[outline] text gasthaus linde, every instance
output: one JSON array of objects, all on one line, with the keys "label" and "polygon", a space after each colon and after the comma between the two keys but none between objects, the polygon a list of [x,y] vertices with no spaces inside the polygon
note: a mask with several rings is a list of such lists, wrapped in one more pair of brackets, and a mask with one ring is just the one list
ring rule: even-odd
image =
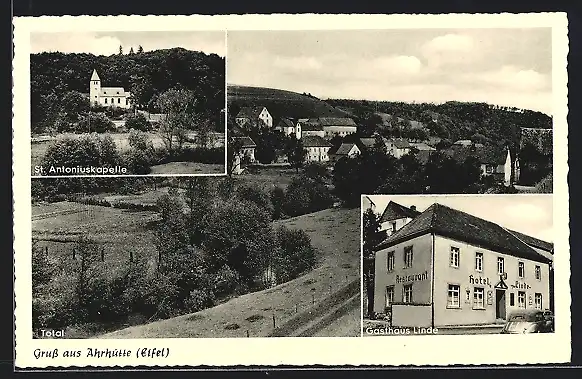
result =
[{"label": "text gasthaus linde", "polygon": [[[126,349],[111,349],[107,348],[103,349],[91,348],[87,348],[84,356],[87,358],[126,358],[134,356],[137,358],[167,358],[170,352],[169,348],[162,348],[142,347],[132,353],[132,350]],[[61,357],[66,358],[79,358],[83,355],[81,350],[65,350],[60,352],[57,348],[51,350],[35,349],[34,352],[34,356],[36,359],[47,358],[53,359]]]}]

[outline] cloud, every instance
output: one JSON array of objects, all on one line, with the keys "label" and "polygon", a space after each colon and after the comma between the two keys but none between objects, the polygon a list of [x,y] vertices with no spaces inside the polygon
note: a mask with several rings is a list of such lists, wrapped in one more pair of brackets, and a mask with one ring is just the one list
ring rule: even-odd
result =
[{"label": "cloud", "polygon": [[477,82],[493,86],[502,86],[506,88],[522,91],[529,91],[540,90],[548,88],[551,84],[549,76],[530,69],[524,69],[508,65],[497,70],[480,73],[464,74],[464,78],[466,82],[475,84]]},{"label": "cloud", "polygon": [[431,40],[425,44],[425,51],[434,53],[437,52],[466,51],[473,50],[474,44],[472,37],[464,35],[458,34],[448,34],[436,37]]},{"label": "cloud", "polygon": [[517,203],[506,206],[504,209],[504,212],[507,217],[519,219],[527,219],[529,223],[534,223],[542,221],[545,221],[552,216],[548,215],[546,211],[543,207],[539,206],[529,203]]},{"label": "cloud", "polygon": [[416,56],[404,56],[389,56],[376,58],[369,63],[365,59],[357,65],[364,74],[369,75],[375,75],[379,72],[386,72],[395,75],[405,75],[418,74],[422,68],[422,63]]},{"label": "cloud", "polygon": [[422,55],[426,60],[428,65],[436,69],[452,66],[456,66],[476,62],[480,57],[479,51],[475,48],[477,44],[471,36],[459,34],[447,34],[445,35],[436,37],[425,43],[421,48]]},{"label": "cloud", "polygon": [[117,53],[121,44],[120,39],[109,36],[97,36],[93,33],[75,33],[49,33],[35,34],[31,36],[31,53],[49,52],[76,53],[85,52],[92,53],[96,55],[109,55]]},{"label": "cloud", "polygon": [[298,57],[285,57],[277,56],[273,61],[273,66],[281,68],[287,70],[297,70],[301,71],[306,70],[310,71],[314,70],[317,71],[323,67],[322,63],[317,59],[313,57],[306,57],[302,56]]}]

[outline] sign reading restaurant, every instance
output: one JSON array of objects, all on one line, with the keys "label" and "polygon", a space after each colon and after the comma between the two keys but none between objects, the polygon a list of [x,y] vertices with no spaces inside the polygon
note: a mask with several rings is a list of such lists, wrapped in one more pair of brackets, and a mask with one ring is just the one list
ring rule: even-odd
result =
[{"label": "sign reading restaurant", "polygon": [[418,274],[407,275],[403,276],[399,275],[396,275],[396,283],[404,283],[418,281],[422,281],[428,279],[428,271],[425,271],[425,272]]},{"label": "sign reading restaurant", "polygon": [[407,325],[413,313],[415,323],[433,327],[494,324],[504,319],[514,310],[527,308],[550,309],[550,282],[551,256],[544,255],[507,229],[491,222],[463,212],[435,203],[392,234],[376,247],[375,263],[373,311],[377,314],[390,314],[390,321],[393,326]]}]

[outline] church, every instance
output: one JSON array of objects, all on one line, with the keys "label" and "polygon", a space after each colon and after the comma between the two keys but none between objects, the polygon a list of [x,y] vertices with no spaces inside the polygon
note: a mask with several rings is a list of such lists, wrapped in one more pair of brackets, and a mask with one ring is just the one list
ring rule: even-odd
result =
[{"label": "church", "polygon": [[102,87],[100,78],[95,69],[94,68],[90,81],[90,102],[92,106],[104,106],[124,108],[131,108],[131,103],[130,99],[131,95],[130,92],[125,91],[123,87]]}]

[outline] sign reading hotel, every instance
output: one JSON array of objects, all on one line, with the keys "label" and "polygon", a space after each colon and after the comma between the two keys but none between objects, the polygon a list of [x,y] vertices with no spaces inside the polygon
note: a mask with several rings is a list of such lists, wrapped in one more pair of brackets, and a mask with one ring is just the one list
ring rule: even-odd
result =
[{"label": "sign reading hotel", "polygon": [[418,281],[422,281],[428,279],[428,271],[424,271],[426,272],[419,274],[415,274],[400,276],[402,275],[396,275],[396,283],[402,283]]}]

